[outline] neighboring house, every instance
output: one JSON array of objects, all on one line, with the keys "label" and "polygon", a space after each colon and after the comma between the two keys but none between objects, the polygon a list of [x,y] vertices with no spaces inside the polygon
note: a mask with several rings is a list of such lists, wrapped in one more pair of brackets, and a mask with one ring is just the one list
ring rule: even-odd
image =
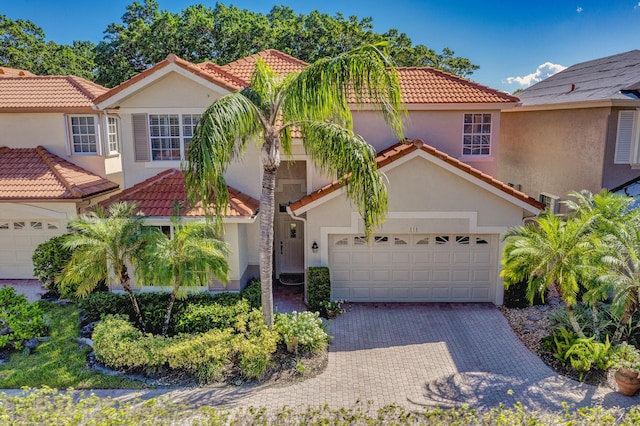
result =
[{"label": "neighboring house", "polygon": [[93,99],[108,89],[75,76],[36,76],[26,71],[1,67],[0,75],[0,278],[33,278],[31,257],[38,244],[54,236],[66,233],[66,223],[85,208],[96,203],[117,189],[122,179],[122,169],[118,152],[119,134],[117,118],[94,109]]},{"label": "neighboring house", "polygon": [[[499,275],[501,237],[509,227],[521,224],[524,218],[537,215],[543,204],[495,180],[500,142],[501,110],[515,106],[518,98],[430,68],[400,68],[403,98],[408,110],[406,134],[410,140],[397,141],[371,105],[354,110],[354,129],[379,151],[378,165],[389,181],[389,218],[373,235],[369,246],[364,239],[362,221],[339,185],[318,171],[304,152],[300,139],[294,141],[292,158],[284,159],[277,175],[275,239],[275,274],[303,273],[310,266],[330,266],[334,297],[358,301],[462,301],[502,302],[502,283]],[[179,169],[200,114],[217,98],[248,85],[256,59],[261,58],[277,72],[284,74],[301,70],[308,64],[277,51],[267,50],[224,66],[209,63],[194,64],[172,56],[94,99],[97,110],[118,115],[121,131],[121,149],[124,191],[103,202],[104,206],[121,199],[136,202],[154,225],[169,227],[176,200],[182,203],[185,220],[201,219],[202,212],[187,205]],[[230,165],[226,177],[232,199],[224,218],[225,239],[230,245],[231,281],[226,289],[240,290],[251,277],[259,276],[259,209],[261,165],[258,150],[251,143],[241,162]],[[219,289],[218,284],[211,283],[210,290]]]},{"label": "neighboring house", "polygon": [[518,93],[521,103],[516,107],[502,111],[498,178],[546,203],[555,212],[561,211],[559,201],[567,198],[568,192],[586,189],[594,193],[604,189],[623,189],[626,184],[640,177],[640,49],[574,65]]}]

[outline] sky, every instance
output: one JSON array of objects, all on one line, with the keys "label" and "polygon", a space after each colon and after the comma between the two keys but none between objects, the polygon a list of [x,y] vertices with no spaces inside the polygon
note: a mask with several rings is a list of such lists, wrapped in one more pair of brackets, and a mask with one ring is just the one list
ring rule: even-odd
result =
[{"label": "sky", "polygon": [[[539,0],[535,2],[499,0],[472,1],[464,0],[324,0],[320,2],[305,0],[220,0],[223,4],[266,14],[275,4],[289,6],[297,13],[308,13],[314,9],[332,16],[339,12],[346,16],[373,17],[374,32],[383,33],[392,28],[406,33],[415,45],[422,44],[439,52],[446,47],[480,67],[470,78],[474,81],[507,92],[527,87],[543,78],[574,64],[640,48],[640,1],[618,0]],[[47,39],[60,44],[68,44],[75,40],[89,40],[98,44],[108,23],[120,22],[126,6],[134,0],[89,1],[85,0],[0,0],[0,14],[14,20],[21,19],[30,20],[43,29]],[[160,9],[178,13],[189,5],[201,3],[214,8],[216,1],[200,0],[158,0]]]}]

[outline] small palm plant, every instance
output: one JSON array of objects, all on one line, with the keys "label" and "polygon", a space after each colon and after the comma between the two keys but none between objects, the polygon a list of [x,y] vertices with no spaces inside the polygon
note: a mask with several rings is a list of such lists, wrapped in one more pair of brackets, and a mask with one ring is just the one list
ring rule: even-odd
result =
[{"label": "small palm plant", "polygon": [[147,238],[143,228],[143,215],[135,212],[136,205],[122,202],[112,204],[106,211],[99,208],[95,211],[76,217],[69,225],[71,232],[65,240],[65,246],[73,250],[73,255],[57,280],[60,285],[65,286],[78,287],[77,294],[82,297],[87,295],[102,282],[111,282],[114,278],[129,296],[141,328],[145,331],[146,325],[132,287],[128,265],[137,266]]},{"label": "small palm plant", "polygon": [[503,269],[501,274],[507,287],[523,281],[527,282],[527,296],[531,302],[536,294],[544,295],[544,291],[554,285],[564,302],[572,328],[579,337],[586,338],[577,320],[573,309],[579,289],[579,283],[587,281],[593,277],[592,256],[595,243],[591,226],[597,215],[581,220],[565,220],[551,213],[545,213],[533,223],[514,228],[507,233],[503,252]]},{"label": "small palm plant", "polygon": [[224,284],[228,283],[230,270],[226,256],[229,252],[228,245],[218,238],[212,226],[206,223],[182,222],[176,217],[172,217],[173,233],[172,238],[157,230],[146,246],[140,262],[136,270],[136,274],[144,283],[172,287],[172,291],[166,310],[162,331],[163,336],[167,334],[173,308],[176,298],[186,297],[188,287],[201,286],[207,286],[210,281],[215,278]]}]

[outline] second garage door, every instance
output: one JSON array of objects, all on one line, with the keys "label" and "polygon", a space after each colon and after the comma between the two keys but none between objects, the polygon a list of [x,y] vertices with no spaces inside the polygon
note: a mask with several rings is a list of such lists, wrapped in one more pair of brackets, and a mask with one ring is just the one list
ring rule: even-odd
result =
[{"label": "second garage door", "polygon": [[498,235],[440,234],[374,235],[368,244],[362,235],[329,235],[329,265],[332,275],[332,298],[352,301],[429,302],[493,302],[495,297]]},{"label": "second garage door", "polygon": [[0,278],[11,279],[29,279],[33,278],[33,270],[32,255],[39,244],[64,233],[65,227],[58,221],[50,221],[39,219],[27,220],[29,219],[0,219],[0,271]]}]

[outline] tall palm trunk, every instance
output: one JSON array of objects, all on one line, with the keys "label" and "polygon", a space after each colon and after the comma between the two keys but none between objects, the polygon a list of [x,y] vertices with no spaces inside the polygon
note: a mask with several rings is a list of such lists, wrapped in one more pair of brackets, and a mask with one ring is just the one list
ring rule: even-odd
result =
[{"label": "tall palm trunk", "polygon": [[127,267],[123,263],[121,270],[121,285],[126,293],[129,295],[131,301],[140,326],[143,332],[146,332],[146,325],[145,323],[135,295],[131,287],[130,278]]},{"label": "tall palm trunk", "polygon": [[273,296],[272,292],[273,266],[274,218],[275,204],[275,188],[276,174],[280,163],[279,152],[279,137],[267,131],[265,138],[265,143],[262,149],[262,161],[263,167],[262,188],[260,202],[260,269],[261,293],[263,316],[264,321],[270,330],[273,328]]}]

